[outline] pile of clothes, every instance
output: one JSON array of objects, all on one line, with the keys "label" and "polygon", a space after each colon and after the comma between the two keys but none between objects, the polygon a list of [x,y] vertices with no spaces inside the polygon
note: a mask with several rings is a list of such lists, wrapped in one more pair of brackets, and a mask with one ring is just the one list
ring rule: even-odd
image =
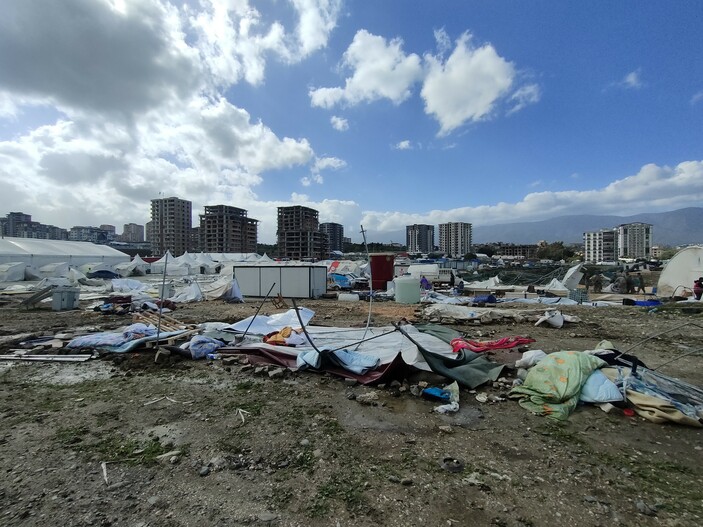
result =
[{"label": "pile of clothes", "polygon": [[523,383],[510,390],[510,397],[518,400],[522,407],[538,415],[543,415],[556,420],[566,420],[579,403],[608,404],[631,408],[640,416],[656,423],[669,421],[697,427],[703,426],[703,390],[678,379],[672,378],[650,369],[635,356],[621,353],[608,341],[602,341],[594,350],[582,351],[562,351],[547,355],[534,349],[515,365],[529,367]]}]

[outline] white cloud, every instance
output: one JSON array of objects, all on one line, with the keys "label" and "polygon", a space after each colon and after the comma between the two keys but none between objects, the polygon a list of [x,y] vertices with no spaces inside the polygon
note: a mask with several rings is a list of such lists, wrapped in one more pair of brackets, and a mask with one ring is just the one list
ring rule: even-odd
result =
[{"label": "white cloud", "polygon": [[491,205],[458,208],[447,210],[434,210],[422,213],[364,211],[360,222],[374,234],[374,239],[385,240],[383,233],[397,232],[414,223],[436,224],[457,221],[473,222],[476,226],[521,221],[536,221],[569,214],[603,214],[624,215],[640,213],[644,210],[653,211],[671,210],[688,206],[699,206],[703,198],[703,160],[682,162],[675,167],[661,166],[650,164],[643,166],[637,174],[616,181],[602,188],[582,191],[536,192],[528,194],[520,201],[515,203],[500,202]]},{"label": "white cloud", "polygon": [[[334,129],[338,131],[346,131],[349,127],[348,120],[337,116],[333,116],[329,119]],[[1,104],[0,108],[2,108]]]},{"label": "white cloud", "polygon": [[541,90],[539,86],[535,84],[531,84],[522,86],[513,93],[509,99],[509,101],[514,103],[514,106],[508,111],[508,115],[519,111],[528,105],[537,103],[541,98]]},{"label": "white cloud", "polygon": [[536,180],[528,184],[528,187],[535,188],[542,185],[544,181],[540,180]]},{"label": "white cloud", "polygon": [[[247,2],[202,1],[202,12],[188,6],[179,9],[161,0],[127,0],[116,10],[109,3],[92,0],[71,0],[47,6],[12,0],[0,22],[0,110],[4,119],[14,119],[28,105],[43,105],[60,119],[0,142],[0,179],[5,183],[0,198],[0,210],[26,210],[38,220],[66,227],[79,224],[147,222],[149,214],[149,200],[164,190],[191,200],[197,209],[209,203],[233,203],[266,215],[271,221],[266,202],[262,202],[253,190],[275,171],[295,166],[311,166],[311,181],[323,182],[319,171],[341,168],[345,162],[332,157],[318,158],[306,138],[280,137],[262,122],[253,121],[248,112],[225,99],[219,92],[230,83],[245,80],[254,83],[262,80],[267,54],[275,54],[287,60],[295,47],[285,37],[285,29],[275,22],[267,26]],[[302,19],[318,6],[323,18],[301,21],[301,46],[310,51],[320,44],[331,27],[334,3],[299,2],[296,6]]]},{"label": "white cloud", "polygon": [[633,71],[626,74],[620,81],[614,82],[611,86],[618,88],[627,89],[638,89],[643,88],[644,84],[641,78],[641,68]]},{"label": "white cloud", "polygon": [[402,140],[394,145],[393,148],[397,150],[407,150],[412,148],[412,143],[408,140]]},{"label": "white cloud", "polygon": [[516,71],[512,63],[499,56],[494,47],[489,44],[473,48],[470,34],[465,33],[457,41],[455,49],[445,63],[440,57],[426,55],[425,59],[428,65],[428,71],[421,93],[425,103],[425,112],[435,118],[440,124],[439,136],[445,135],[467,122],[479,121],[488,117],[494,109],[498,101],[507,94],[515,79]]},{"label": "white cloud", "polygon": [[703,100],[703,90],[700,91],[693,95],[690,101],[691,104],[694,105]]},{"label": "white cloud", "polygon": [[293,4],[299,13],[299,23],[296,29],[297,36],[300,43],[301,55],[306,56],[315,51],[325,46],[331,32],[335,28],[341,5],[341,0],[291,0]]},{"label": "white cloud", "polygon": [[387,99],[398,105],[410,96],[412,85],[421,78],[422,72],[420,57],[415,54],[406,55],[402,49],[403,40],[395,39],[388,42],[382,37],[373,35],[365,30],[360,30],[356,34],[351,44],[344,54],[342,65],[352,70],[352,76],[347,78],[344,87],[310,89],[311,106],[329,109],[339,104],[355,105],[364,102],[370,102],[382,99]]},{"label": "white cloud", "polygon": [[126,1],[124,11],[113,10],[109,3],[90,0],[67,0],[60,2],[41,3],[10,0],[3,5],[4,16],[0,17],[0,91],[16,96],[24,102],[50,103],[64,109],[97,112],[115,117],[130,117],[167,99],[186,96],[198,86],[200,69],[193,50],[187,46],[179,35],[180,27],[177,12],[169,5],[158,2]]},{"label": "white cloud", "polygon": [[316,158],[313,167],[313,172],[319,172],[323,170],[338,170],[343,168],[347,166],[347,163],[343,160],[338,158],[332,157],[322,157],[320,158]]},{"label": "white cloud", "polygon": [[448,34],[444,28],[441,28],[434,31],[434,35],[436,43],[437,43],[438,55],[443,56],[451,49],[451,40]]},{"label": "white cloud", "polygon": [[306,187],[311,185],[312,183],[323,184],[324,182],[324,178],[321,173],[324,170],[339,170],[347,166],[347,163],[343,160],[333,157],[323,157],[319,158],[316,158],[311,168],[311,175],[302,177],[300,181],[302,185]]}]

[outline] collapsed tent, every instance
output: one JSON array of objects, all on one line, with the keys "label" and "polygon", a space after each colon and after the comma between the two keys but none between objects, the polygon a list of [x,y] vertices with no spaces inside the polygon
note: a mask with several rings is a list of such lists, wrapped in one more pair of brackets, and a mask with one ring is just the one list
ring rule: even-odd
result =
[{"label": "collapsed tent", "polygon": [[150,264],[142,259],[138,253],[132,260],[133,261],[120,263],[114,266],[115,271],[122,277],[127,277],[135,275],[139,276],[147,274],[150,270]]},{"label": "collapsed tent", "polygon": [[678,251],[666,265],[661,274],[657,286],[657,294],[662,297],[669,297],[677,295],[682,295],[686,291],[691,291],[694,281],[703,276],[703,246],[691,246]]},{"label": "collapsed tent", "polygon": [[[469,351],[454,352],[450,340],[460,337],[460,333],[436,326],[417,326],[407,325],[398,327],[346,328],[307,326],[306,330],[312,339],[315,346],[303,345],[292,347],[259,342],[246,343],[233,347],[224,347],[218,351],[223,354],[246,354],[253,363],[265,362],[295,368],[299,365],[299,356],[304,354],[306,364],[316,363],[331,373],[355,379],[364,384],[376,382],[397,368],[411,366],[420,370],[435,372],[457,381],[462,385],[472,388],[497,379],[504,366],[491,362],[482,354]],[[234,332],[261,335],[267,335],[289,326],[300,327],[295,311],[290,311],[270,317],[261,316],[251,317],[232,325],[228,329]],[[315,312],[302,308],[300,314],[304,324],[310,321]],[[372,369],[360,371],[355,366],[371,363],[378,365]],[[322,355],[317,362],[309,359],[311,353],[318,353]],[[340,357],[335,351],[346,350],[344,357]]]},{"label": "collapsed tent", "polygon": [[23,281],[25,278],[25,269],[27,264],[20,262],[8,262],[6,263],[0,264],[0,282],[4,282]]}]

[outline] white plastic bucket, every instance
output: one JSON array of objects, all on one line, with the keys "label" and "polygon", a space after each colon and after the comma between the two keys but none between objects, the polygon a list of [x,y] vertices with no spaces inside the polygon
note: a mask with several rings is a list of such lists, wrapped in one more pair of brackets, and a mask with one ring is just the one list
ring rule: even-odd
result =
[{"label": "white plastic bucket", "polygon": [[420,302],[420,280],[411,276],[402,276],[394,279],[395,295],[395,300],[397,303],[410,304],[415,304]]}]

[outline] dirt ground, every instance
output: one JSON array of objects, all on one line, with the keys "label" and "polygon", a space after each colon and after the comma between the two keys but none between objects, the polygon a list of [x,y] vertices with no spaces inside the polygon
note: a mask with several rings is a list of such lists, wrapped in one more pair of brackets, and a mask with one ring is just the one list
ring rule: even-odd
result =
[{"label": "dirt ground", "polygon": [[[79,363],[0,363],[0,526],[206,526],[274,525],[289,526],[448,526],[637,525],[698,526],[703,524],[703,429],[653,423],[615,411],[607,414],[594,407],[580,407],[563,426],[526,412],[514,400],[481,404],[474,393],[461,389],[460,412],[446,417],[431,411],[437,405],[411,394],[409,387],[423,378],[434,385],[444,380],[415,374],[381,387],[362,387],[331,376],[305,372],[270,375],[234,361],[189,361],[173,358],[155,365],[152,352],[138,352]],[[652,368],[668,362],[660,371],[699,386],[703,385],[702,355],[683,356],[703,343],[703,317],[695,310],[573,306],[562,308],[582,321],[559,329],[536,326],[530,320],[452,326],[478,341],[522,334],[536,339],[530,348],[548,351],[592,349],[602,338],[612,341],[620,350],[629,349]],[[5,299],[0,306],[0,354],[16,346],[18,340],[86,328],[113,329],[129,323],[130,319],[84,311],[19,310],[16,299]],[[253,300],[239,305],[208,301],[179,308],[172,316],[186,322],[236,321],[253,314],[258,304]],[[369,304],[320,300],[299,302],[317,312],[312,324],[344,327],[364,325]],[[373,306],[373,325],[400,320],[424,321],[416,307],[379,302]],[[363,405],[352,396],[376,392],[377,405]],[[476,391],[498,395],[508,390],[490,385]],[[515,359],[498,350],[492,358],[508,362]],[[267,303],[263,313],[280,312]]]}]

